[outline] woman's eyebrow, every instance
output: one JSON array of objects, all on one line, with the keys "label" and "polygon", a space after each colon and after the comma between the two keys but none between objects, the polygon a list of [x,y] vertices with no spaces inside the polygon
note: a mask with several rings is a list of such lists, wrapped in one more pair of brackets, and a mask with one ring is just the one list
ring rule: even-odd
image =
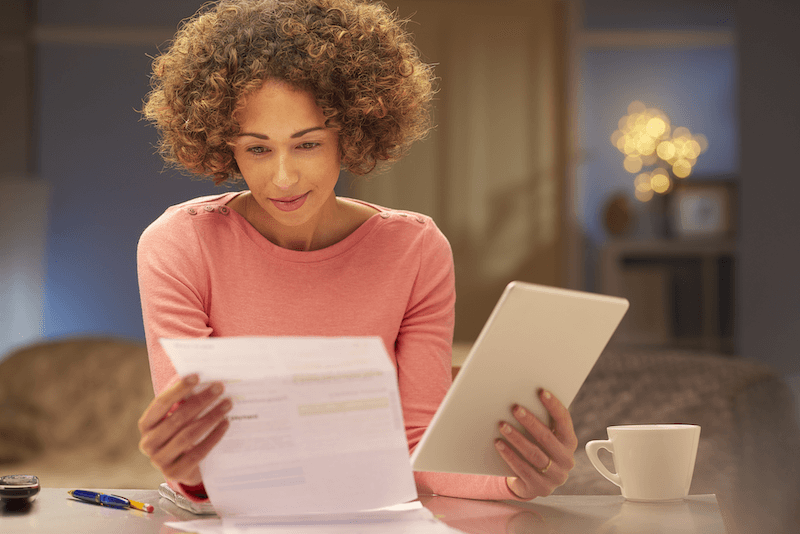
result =
[{"label": "woman's eyebrow", "polygon": [[[311,132],[320,130],[324,130],[327,128],[320,126],[305,129],[291,134],[290,138],[298,138],[303,136]],[[242,137],[247,136],[253,137],[264,140],[269,140],[270,138],[266,135],[258,133],[243,132],[243,133],[238,134],[238,137]]]}]

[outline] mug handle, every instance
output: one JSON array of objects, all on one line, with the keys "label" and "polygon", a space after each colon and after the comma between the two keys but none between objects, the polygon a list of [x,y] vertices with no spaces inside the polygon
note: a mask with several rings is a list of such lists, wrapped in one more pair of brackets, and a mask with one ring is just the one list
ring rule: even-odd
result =
[{"label": "mug handle", "polygon": [[598,452],[600,449],[604,449],[614,455],[613,444],[610,440],[594,440],[588,442],[585,447],[586,452],[589,459],[592,464],[599,473],[615,485],[621,487],[621,480],[618,474],[610,472],[600,460],[598,456]]}]

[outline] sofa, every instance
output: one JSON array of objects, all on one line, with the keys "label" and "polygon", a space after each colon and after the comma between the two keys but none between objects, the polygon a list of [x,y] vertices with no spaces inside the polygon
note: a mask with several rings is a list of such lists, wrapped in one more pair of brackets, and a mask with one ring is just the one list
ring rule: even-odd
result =
[{"label": "sofa", "polygon": [[[587,440],[606,439],[606,426],[618,424],[680,422],[701,424],[702,430],[691,494],[714,493],[731,516],[738,532],[796,533],[800,524],[800,471],[797,452],[800,448],[797,414],[792,392],[783,379],[766,365],[742,358],[695,351],[676,351],[607,347],[570,407],[580,444],[576,456],[576,466],[557,494],[619,494],[619,489],[597,473],[582,450]],[[153,396],[146,351],[142,342],[105,338],[79,338],[43,342],[20,349],[0,361],[0,474],[36,474],[44,487],[156,488],[163,479],[138,450],[137,420]]]},{"label": "sofa", "polygon": [[38,343],[18,350],[0,361],[0,474],[31,474],[39,476],[42,487],[133,488],[157,488],[163,479],[138,450],[139,435],[137,421],[153,397],[146,347],[141,342],[109,338],[79,338]]}]

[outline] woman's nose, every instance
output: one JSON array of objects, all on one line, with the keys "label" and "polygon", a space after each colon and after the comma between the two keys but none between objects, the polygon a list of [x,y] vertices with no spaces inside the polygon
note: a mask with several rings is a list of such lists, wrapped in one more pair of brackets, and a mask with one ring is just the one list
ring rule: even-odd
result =
[{"label": "woman's nose", "polygon": [[296,171],[293,167],[291,160],[287,155],[281,154],[278,159],[277,168],[272,182],[279,188],[285,190],[289,189],[292,185],[298,181],[298,176]]}]

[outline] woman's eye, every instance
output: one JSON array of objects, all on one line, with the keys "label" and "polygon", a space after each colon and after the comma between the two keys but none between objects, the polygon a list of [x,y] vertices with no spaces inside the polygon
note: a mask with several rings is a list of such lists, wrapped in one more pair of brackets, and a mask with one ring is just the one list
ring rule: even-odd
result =
[{"label": "woman's eye", "polygon": [[246,150],[249,152],[255,154],[262,154],[268,152],[268,148],[260,146],[254,146],[256,147],[251,147]]},{"label": "woman's eye", "polygon": [[304,149],[306,150],[315,148],[319,146],[320,144],[316,142],[306,142],[299,145],[299,148]]}]

